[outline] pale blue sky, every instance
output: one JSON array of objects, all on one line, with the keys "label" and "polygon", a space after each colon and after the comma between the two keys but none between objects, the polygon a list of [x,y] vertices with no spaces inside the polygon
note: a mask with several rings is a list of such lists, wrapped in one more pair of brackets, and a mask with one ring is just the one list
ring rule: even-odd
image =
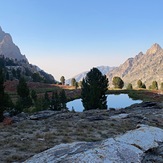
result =
[{"label": "pale blue sky", "polygon": [[35,64],[49,73],[53,74],[54,77],[59,80],[62,75],[67,79],[79,73],[90,69],[94,66],[99,66],[103,65],[112,66],[117,66],[123,63],[127,58],[136,56],[141,51],[145,52],[153,43],[158,43],[163,47],[163,0],[1,0],[0,5],[0,25],[4,31],[10,33],[13,38],[14,43],[20,48],[22,54],[25,54],[31,64]]}]

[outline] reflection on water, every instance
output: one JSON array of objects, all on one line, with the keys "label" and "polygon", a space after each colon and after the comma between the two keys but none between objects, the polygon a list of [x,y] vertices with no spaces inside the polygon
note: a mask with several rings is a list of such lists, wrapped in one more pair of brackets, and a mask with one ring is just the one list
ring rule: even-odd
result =
[{"label": "reflection on water", "polygon": [[[129,97],[127,94],[121,94],[117,95],[111,94],[113,95],[107,95],[107,104],[108,108],[113,108],[117,109],[124,108],[133,104],[137,103],[141,103],[143,101],[139,100],[134,100],[130,98]],[[82,104],[81,99],[78,99],[71,101],[67,103],[67,108],[68,106],[69,110],[72,110],[72,107],[75,111],[80,112],[82,112],[84,108]]]}]

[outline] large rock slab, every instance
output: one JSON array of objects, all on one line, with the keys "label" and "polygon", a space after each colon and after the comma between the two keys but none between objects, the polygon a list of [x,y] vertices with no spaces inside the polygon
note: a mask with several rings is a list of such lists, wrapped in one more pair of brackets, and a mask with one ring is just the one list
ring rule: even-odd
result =
[{"label": "large rock slab", "polygon": [[61,162],[64,163],[85,163],[83,162],[92,163],[120,163],[141,162],[144,152],[152,148],[157,147],[159,142],[163,142],[163,130],[159,128],[155,127],[147,126],[143,125],[139,128],[128,132],[123,135],[118,136],[114,138],[110,138],[100,142],[91,143],[83,142],[76,142],[68,144],[61,144],[54,147],[41,153],[40,153],[25,161],[25,163],[46,163],[44,162],[53,163]]}]

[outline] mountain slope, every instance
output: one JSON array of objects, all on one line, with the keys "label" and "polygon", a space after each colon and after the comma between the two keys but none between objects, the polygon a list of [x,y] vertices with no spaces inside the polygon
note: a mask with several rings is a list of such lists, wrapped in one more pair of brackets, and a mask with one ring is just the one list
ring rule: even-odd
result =
[{"label": "mountain slope", "polygon": [[125,84],[130,83],[132,83],[135,87],[137,84],[137,82],[139,79],[147,85],[145,86],[147,86],[151,85],[152,81],[156,80],[159,84],[162,82],[163,82],[163,49],[158,44],[154,44],[150,49],[149,48],[145,54],[144,54],[141,52],[136,56],[134,58],[130,58],[127,60],[121,65],[115,69],[106,74],[108,78],[110,82],[114,76],[118,76],[122,78],[124,80]]},{"label": "mountain slope", "polygon": [[38,66],[30,64],[25,56],[26,55],[22,55],[19,48],[13,43],[12,38],[10,34],[4,32],[0,26],[0,68],[1,66],[4,70],[6,80],[10,80],[19,79],[21,75],[22,76],[23,76],[29,81],[42,82],[55,83],[54,77],[51,75],[38,68]]},{"label": "mountain slope", "polygon": [[1,26],[0,28],[0,55],[2,55],[6,57],[4,58],[16,59],[20,61],[20,60],[24,60],[28,61],[27,60],[25,56],[21,54],[20,49],[13,43],[12,38],[10,35],[11,34],[6,33],[3,31],[2,30]]},{"label": "mountain slope", "polygon": [[[75,78],[77,82],[82,81],[84,77],[85,79],[86,75],[89,71],[84,71],[86,72],[83,72],[67,80],[66,79],[66,84],[71,84],[71,79],[74,78]],[[101,71],[103,75],[108,73],[110,71],[114,69],[116,67],[102,66],[98,66],[97,68]]]}]

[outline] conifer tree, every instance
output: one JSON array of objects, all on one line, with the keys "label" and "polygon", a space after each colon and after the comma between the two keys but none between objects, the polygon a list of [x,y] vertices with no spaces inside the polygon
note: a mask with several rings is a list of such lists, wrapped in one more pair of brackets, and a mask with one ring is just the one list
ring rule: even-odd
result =
[{"label": "conifer tree", "polygon": [[26,108],[28,108],[32,105],[32,101],[30,97],[30,92],[26,82],[24,78],[22,78],[24,77],[20,78],[19,83],[17,87],[17,92],[19,96],[19,99],[18,99],[16,107],[17,107],[17,112],[21,112],[22,111]]},{"label": "conifer tree", "polygon": [[4,69],[0,68],[0,121],[2,121],[4,117],[3,118],[3,114],[4,110],[8,110],[9,112],[9,108],[13,107],[13,104],[11,99],[9,95],[6,93],[5,92],[4,87],[5,89],[4,84],[4,75],[3,70]]},{"label": "conifer tree", "polygon": [[45,92],[44,97],[44,109],[48,108],[50,104],[50,100],[48,92]]},{"label": "conifer tree", "polygon": [[112,84],[114,85],[114,88],[122,89],[124,85],[124,83],[122,79],[120,77],[116,76],[113,78]]},{"label": "conifer tree", "polygon": [[65,86],[65,77],[63,76],[61,76],[60,80],[63,86],[64,84]]},{"label": "conifer tree", "polygon": [[60,103],[59,97],[57,92],[53,92],[52,94],[51,105],[52,110],[60,110],[60,106],[61,108]]},{"label": "conifer tree", "polygon": [[31,97],[35,103],[37,100],[37,94],[35,90],[32,90],[31,93]]},{"label": "conifer tree", "polygon": [[132,90],[133,88],[131,83],[129,83],[126,89],[128,90]]},{"label": "conifer tree", "polygon": [[138,88],[142,88],[143,83],[141,82],[143,81],[139,80],[137,82]]},{"label": "conifer tree", "polygon": [[152,84],[152,89],[157,90],[158,90],[158,85],[157,81],[153,81]]},{"label": "conifer tree", "polygon": [[71,80],[71,86],[75,86],[76,82],[76,80],[77,79],[73,78]]},{"label": "conifer tree", "polygon": [[66,104],[67,100],[66,95],[64,90],[62,88],[62,90],[59,95],[60,102],[61,106],[61,110],[62,108],[65,109],[66,109]]},{"label": "conifer tree", "polygon": [[106,75],[102,75],[102,73],[96,68],[92,68],[87,74],[85,79],[83,79],[82,83],[81,96],[83,105],[85,109],[85,110],[98,109],[107,109],[107,105],[106,98],[107,98],[105,94],[107,90],[108,84],[108,78],[107,80]]}]

